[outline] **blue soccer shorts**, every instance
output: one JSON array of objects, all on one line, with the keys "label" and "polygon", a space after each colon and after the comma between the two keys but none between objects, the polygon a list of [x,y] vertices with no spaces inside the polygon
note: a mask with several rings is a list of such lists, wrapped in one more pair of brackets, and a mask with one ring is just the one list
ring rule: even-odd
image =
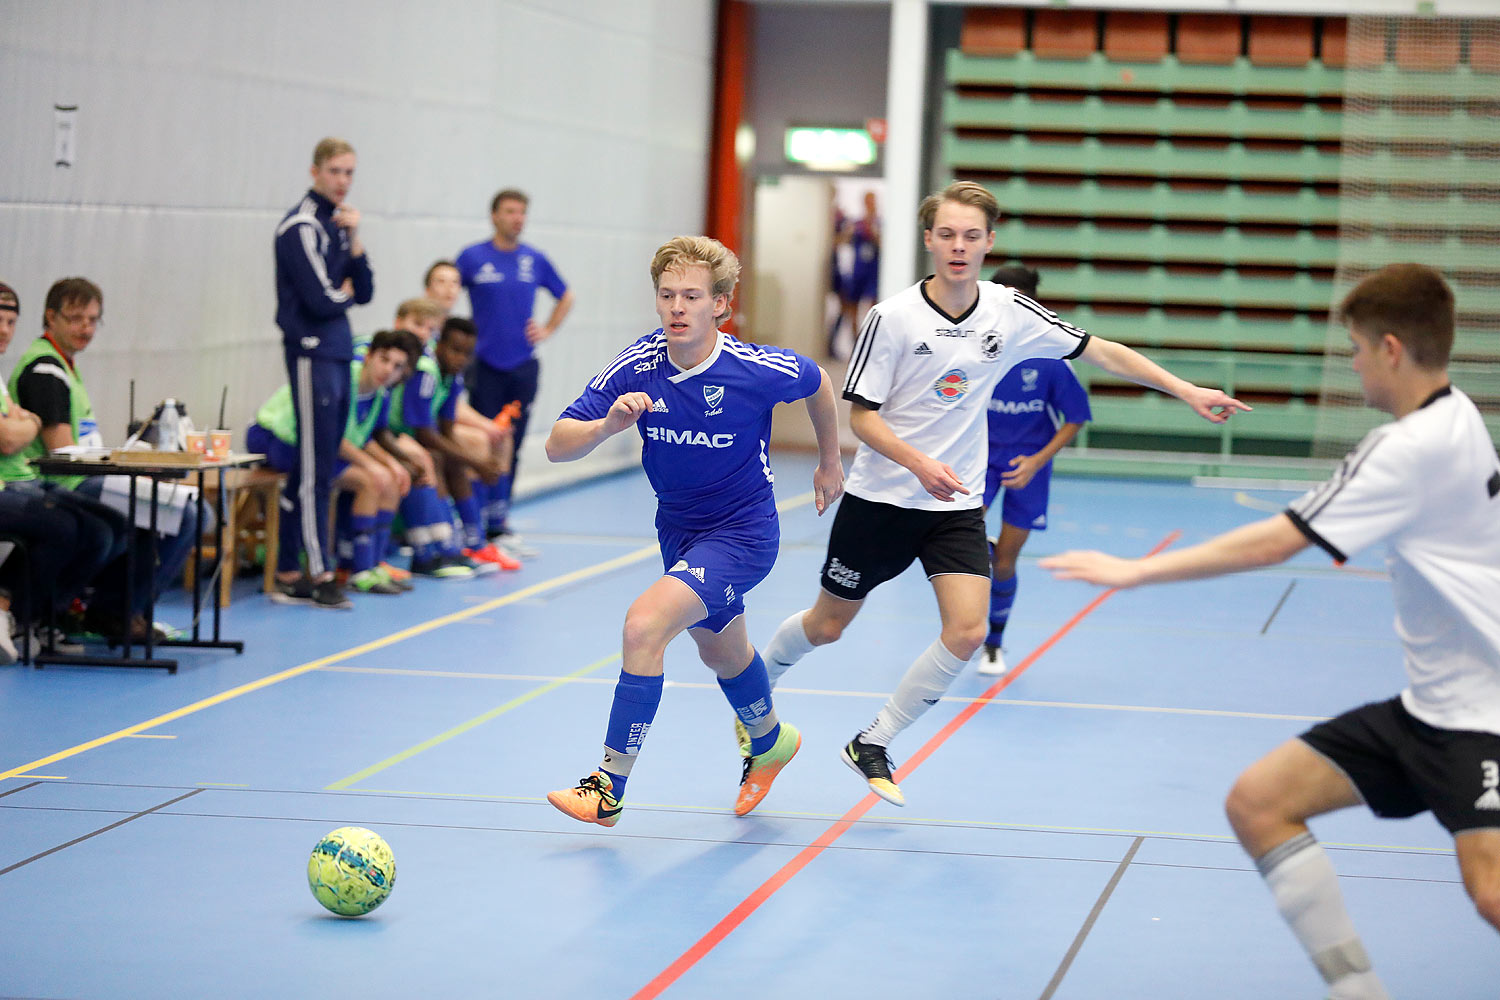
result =
[{"label": "blue soccer shorts", "polygon": [[[1046,517],[1049,500],[1052,465],[1049,461],[1025,487],[1019,489],[1005,488],[1000,517],[1003,522],[1028,531],[1045,530],[1047,525]],[[988,509],[1001,489],[1001,477],[1010,466],[990,464],[987,469],[984,497],[984,506]]]},{"label": "blue soccer shorts", "polygon": [[691,626],[719,633],[744,612],[744,595],[766,577],[774,565],[779,549],[779,523],[774,513],[763,522],[700,530],[685,530],[667,526],[657,526],[665,575],[678,579],[691,588],[704,604],[706,616]]}]

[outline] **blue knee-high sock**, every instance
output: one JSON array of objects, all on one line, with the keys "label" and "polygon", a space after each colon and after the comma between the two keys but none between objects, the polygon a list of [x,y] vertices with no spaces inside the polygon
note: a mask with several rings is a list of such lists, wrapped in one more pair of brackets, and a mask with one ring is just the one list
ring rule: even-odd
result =
[{"label": "blue knee-high sock", "polygon": [[753,657],[749,665],[737,676],[727,679],[719,676],[718,683],[730,704],[751,735],[751,755],[758,755],[770,749],[779,735],[780,726],[772,704],[770,683],[764,662],[758,651],[753,651]]},{"label": "blue knee-high sock", "polygon": [[1018,584],[1017,577],[1013,575],[1006,579],[992,579],[989,618],[989,632],[985,640],[988,645],[999,646],[1014,602]]},{"label": "blue knee-high sock", "polygon": [[433,539],[444,555],[453,556],[460,555],[463,547],[461,538],[453,529],[452,515],[448,502],[441,497],[433,487],[424,487],[423,503],[426,516],[433,530]]},{"label": "blue knee-high sock", "polygon": [[499,533],[504,529],[508,515],[511,484],[511,477],[507,475],[500,477],[493,486],[483,486],[486,491],[483,506],[486,535],[494,535]]},{"label": "blue knee-high sock", "polygon": [[603,760],[599,769],[610,777],[616,799],[622,797],[631,770],[640,751],[660,703],[664,681],[662,676],[647,677],[628,673],[622,669],[616,687],[606,732]]},{"label": "blue knee-high sock", "polygon": [[350,570],[356,574],[372,568],[375,564],[375,546],[376,516],[352,515],[349,520],[352,545]]},{"label": "blue knee-high sock", "polygon": [[372,565],[378,565],[386,560],[389,551],[392,525],[395,515],[395,511],[379,510],[375,518],[373,542],[374,546],[373,561]]},{"label": "blue knee-high sock", "polygon": [[424,501],[423,492],[431,487],[418,487],[410,491],[400,502],[400,510],[407,527],[407,541],[413,547],[413,560],[424,562],[436,557],[438,551],[434,543],[429,523],[430,516]]},{"label": "blue knee-high sock", "polygon": [[483,518],[478,492],[472,492],[469,496],[461,500],[455,499],[454,503],[463,526],[463,537],[465,548],[480,548],[484,543]]}]

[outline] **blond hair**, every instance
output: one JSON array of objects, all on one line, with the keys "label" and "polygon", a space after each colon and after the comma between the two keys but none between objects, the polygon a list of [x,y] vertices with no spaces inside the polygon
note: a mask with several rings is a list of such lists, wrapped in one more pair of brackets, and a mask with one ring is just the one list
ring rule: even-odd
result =
[{"label": "blond hair", "polygon": [[312,165],[316,167],[320,166],[326,161],[336,156],[355,152],[353,146],[344,139],[333,137],[326,137],[316,145],[313,154]]},{"label": "blond hair", "polygon": [[919,208],[919,217],[924,231],[932,229],[939,206],[945,202],[953,202],[978,208],[985,214],[987,233],[993,230],[1000,213],[998,202],[994,196],[980,184],[968,181],[960,181],[951,184],[940,192],[929,195],[922,202]]},{"label": "blond hair", "polygon": [[396,311],[395,317],[398,321],[407,317],[411,317],[421,322],[440,322],[446,314],[438,303],[429,298],[423,297],[416,297],[404,301],[399,304]]},{"label": "blond hair", "polygon": [[[705,265],[710,272],[711,294],[731,299],[741,271],[740,261],[734,253],[718,241],[706,236],[678,236],[663,244],[655,253],[650,268],[653,286],[659,286],[661,275],[668,270],[683,272],[695,265]],[[714,316],[716,325],[722,325],[733,313],[727,305],[725,311]]]}]

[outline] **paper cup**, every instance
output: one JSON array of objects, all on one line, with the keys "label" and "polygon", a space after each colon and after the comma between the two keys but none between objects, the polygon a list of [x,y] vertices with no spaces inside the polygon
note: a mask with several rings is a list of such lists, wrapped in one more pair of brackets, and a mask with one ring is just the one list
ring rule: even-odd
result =
[{"label": "paper cup", "polygon": [[186,450],[190,453],[205,457],[209,446],[207,432],[194,430],[186,432]]},{"label": "paper cup", "polygon": [[208,432],[209,438],[207,457],[214,461],[221,461],[227,458],[231,451],[231,445],[232,435],[230,430],[224,429],[215,429]]}]

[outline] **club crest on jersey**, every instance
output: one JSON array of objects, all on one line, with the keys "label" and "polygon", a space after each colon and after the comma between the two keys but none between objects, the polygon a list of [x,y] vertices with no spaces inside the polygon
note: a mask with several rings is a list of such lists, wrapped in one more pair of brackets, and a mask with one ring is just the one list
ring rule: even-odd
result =
[{"label": "club crest on jersey", "polygon": [[951,369],[934,382],[932,388],[938,398],[945,402],[955,402],[967,393],[969,386],[969,380],[966,374],[960,369]]},{"label": "club crest on jersey", "polygon": [[1037,369],[1031,368],[1024,368],[1021,373],[1022,379],[1022,392],[1032,392],[1036,391],[1038,384],[1039,373]]},{"label": "club crest on jersey", "polygon": [[710,409],[705,412],[705,416],[712,416],[722,413],[720,406],[724,398],[725,390],[724,386],[714,386],[704,385],[703,390],[704,399]]},{"label": "club crest on jersey", "polygon": [[1003,345],[1003,337],[1000,331],[992,329],[983,333],[979,339],[981,351],[985,360],[990,361],[996,360],[1000,355]]}]

